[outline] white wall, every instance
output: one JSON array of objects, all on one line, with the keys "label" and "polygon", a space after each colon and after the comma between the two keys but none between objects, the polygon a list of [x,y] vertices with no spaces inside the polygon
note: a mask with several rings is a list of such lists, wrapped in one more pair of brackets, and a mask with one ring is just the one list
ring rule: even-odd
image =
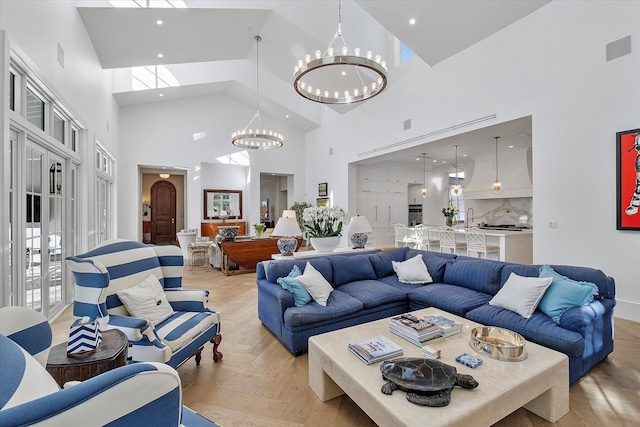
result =
[{"label": "white wall", "polygon": [[[347,194],[348,163],[366,158],[357,154],[495,113],[498,119],[458,130],[465,132],[484,126],[531,115],[533,124],[534,224],[534,262],[590,266],[601,269],[617,281],[617,316],[640,321],[640,233],[615,230],[616,199],[615,132],[639,127],[640,112],[640,25],[640,2],[614,1],[554,1],[507,28],[432,68],[417,60],[411,60],[396,71],[387,91],[346,115],[326,117],[322,127],[308,134],[307,165],[307,191],[311,192],[317,182],[328,182],[336,203],[344,206],[355,195]],[[605,61],[605,44],[632,35],[634,53],[609,62]],[[403,132],[403,121],[411,117],[413,128]],[[548,220],[558,220],[558,229],[547,229]],[[334,147],[333,156],[328,155],[328,147]]]},{"label": "white wall", "polygon": [[[118,178],[121,183],[134,183],[138,181],[137,172],[138,165],[179,167],[187,169],[187,201],[185,226],[189,228],[199,228],[202,217],[203,188],[243,189],[243,219],[249,224],[259,221],[260,187],[260,172],[269,173],[275,172],[295,175],[293,190],[295,200],[305,200],[305,184],[304,135],[272,117],[262,116],[264,122],[284,135],[284,148],[271,151],[254,150],[249,153],[250,166],[244,170],[246,187],[238,188],[238,177],[235,172],[229,175],[213,172],[223,170],[223,164],[217,158],[241,151],[231,144],[231,133],[237,129],[242,129],[255,114],[254,108],[226,95],[221,95],[193,98],[121,108],[120,114],[120,157]],[[127,184],[119,186],[118,237],[138,239],[140,225],[136,215],[132,215],[131,207],[140,205],[139,186]]]}]

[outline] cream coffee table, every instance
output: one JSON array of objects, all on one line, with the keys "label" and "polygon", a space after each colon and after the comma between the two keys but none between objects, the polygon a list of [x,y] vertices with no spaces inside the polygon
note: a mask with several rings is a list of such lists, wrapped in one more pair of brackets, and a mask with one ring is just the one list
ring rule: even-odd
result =
[{"label": "cream coffee table", "polygon": [[[411,313],[420,318],[427,315],[442,315],[463,324],[462,332],[434,343],[442,349],[441,361],[457,368],[459,372],[472,375],[480,383],[476,389],[468,390],[456,386],[452,392],[450,405],[442,408],[432,408],[415,405],[407,401],[405,392],[397,390],[390,396],[382,394],[380,390],[384,383],[379,370],[380,363],[366,365],[348,350],[347,343],[382,334],[404,348],[404,357],[422,357],[420,348],[389,331],[389,318],[310,337],[308,351],[310,387],[323,402],[346,393],[373,421],[382,426],[440,426],[461,425],[489,426],[522,407],[552,422],[556,421],[569,411],[569,383],[568,360],[566,355],[530,342],[526,343],[527,359],[520,362],[501,361],[477,355],[468,344],[471,329],[481,325],[434,308],[428,308]],[[455,357],[463,353],[472,354],[483,358],[483,364],[476,369],[472,369],[455,362]]]}]

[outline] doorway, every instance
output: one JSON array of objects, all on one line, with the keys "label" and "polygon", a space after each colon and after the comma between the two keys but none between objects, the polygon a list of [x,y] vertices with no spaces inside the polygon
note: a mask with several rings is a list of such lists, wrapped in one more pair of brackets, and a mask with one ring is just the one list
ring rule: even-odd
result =
[{"label": "doorway", "polygon": [[170,244],[174,242],[176,238],[176,187],[170,182],[165,180],[161,180],[154,183],[151,188],[151,226],[152,230],[151,241],[155,244]]}]

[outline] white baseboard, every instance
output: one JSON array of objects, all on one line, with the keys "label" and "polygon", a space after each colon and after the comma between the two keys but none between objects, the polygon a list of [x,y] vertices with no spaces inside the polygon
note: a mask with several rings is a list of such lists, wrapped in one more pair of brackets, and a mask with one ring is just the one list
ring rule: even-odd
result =
[{"label": "white baseboard", "polygon": [[629,320],[640,323],[640,303],[622,300],[618,299],[617,304],[614,308],[614,317],[618,317],[624,319]]}]

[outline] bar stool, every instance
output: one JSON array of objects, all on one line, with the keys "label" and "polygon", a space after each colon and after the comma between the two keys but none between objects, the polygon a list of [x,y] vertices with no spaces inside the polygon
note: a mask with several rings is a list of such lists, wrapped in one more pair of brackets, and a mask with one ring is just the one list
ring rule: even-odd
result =
[{"label": "bar stool", "polygon": [[[422,245],[425,246],[427,250],[431,251],[433,247],[440,247],[440,238],[438,229],[437,227],[434,231],[434,227],[424,226],[425,228],[423,236]],[[435,233],[437,234],[437,238],[432,235]]]},{"label": "bar stool", "polygon": [[500,256],[500,250],[499,246],[487,245],[486,242],[486,236],[484,230],[474,227],[466,230],[467,250],[467,256],[469,256],[472,251],[477,253],[477,257],[481,258],[481,253],[484,253],[484,258],[486,259],[488,253],[497,253],[499,260]]},{"label": "bar stool", "polygon": [[443,248],[447,250],[447,253],[451,253],[456,254],[458,249],[464,250],[468,246],[463,242],[456,242],[455,230],[451,227],[440,227],[440,252],[443,252]]}]

